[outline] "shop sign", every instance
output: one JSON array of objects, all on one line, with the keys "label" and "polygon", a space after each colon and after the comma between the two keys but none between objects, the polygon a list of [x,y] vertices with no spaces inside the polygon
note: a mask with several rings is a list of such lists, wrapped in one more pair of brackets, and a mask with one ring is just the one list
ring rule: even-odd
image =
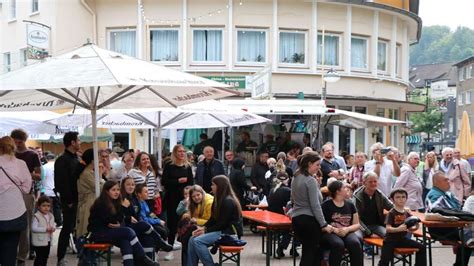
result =
[{"label": "shop sign", "polygon": [[211,80],[223,83],[231,86],[235,89],[245,89],[246,87],[246,77],[244,76],[205,76],[205,78],[207,78]]}]

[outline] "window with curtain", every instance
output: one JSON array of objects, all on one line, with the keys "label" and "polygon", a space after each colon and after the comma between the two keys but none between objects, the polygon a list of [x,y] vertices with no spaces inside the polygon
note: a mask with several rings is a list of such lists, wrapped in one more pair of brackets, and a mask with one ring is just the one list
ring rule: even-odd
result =
[{"label": "window with curtain", "polygon": [[193,61],[210,62],[218,62],[222,61],[223,47],[223,34],[222,30],[193,30]]},{"label": "window with curtain", "polygon": [[32,13],[40,11],[39,10],[39,6],[38,4],[39,0],[32,0],[31,5],[32,3],[31,10]]},{"label": "window with curtain", "polygon": [[387,43],[382,41],[380,41],[378,42],[377,61],[377,69],[381,71],[387,71]]},{"label": "window with curtain", "polygon": [[237,62],[243,63],[244,62],[256,62],[260,63],[266,62],[266,31],[246,30],[237,30],[237,45],[238,43],[237,52]]},{"label": "window with curtain", "polygon": [[136,34],[135,30],[110,30],[109,33],[109,49],[113,51],[134,57],[136,56]]},{"label": "window with curtain", "polygon": [[151,54],[151,61],[156,61],[177,62],[179,59],[179,51],[178,53],[179,45],[179,30],[157,29],[152,29],[150,32]]},{"label": "window with curtain", "polygon": [[4,53],[3,58],[4,72],[10,72],[11,70],[11,54],[9,53]]},{"label": "window with curtain", "polygon": [[[324,65],[333,66],[338,66],[339,64],[339,36],[333,35],[325,34],[324,39]],[[317,46],[318,48],[318,56],[317,63],[322,66],[322,34],[318,34]]]},{"label": "window with curtain", "polygon": [[352,68],[361,69],[368,69],[368,62],[367,64],[368,58],[368,51],[367,38],[353,37],[351,39],[351,66]]},{"label": "window with curtain", "polygon": [[306,33],[292,32],[280,32],[279,37],[279,63],[294,64],[305,64],[306,60],[305,47],[306,37]]}]

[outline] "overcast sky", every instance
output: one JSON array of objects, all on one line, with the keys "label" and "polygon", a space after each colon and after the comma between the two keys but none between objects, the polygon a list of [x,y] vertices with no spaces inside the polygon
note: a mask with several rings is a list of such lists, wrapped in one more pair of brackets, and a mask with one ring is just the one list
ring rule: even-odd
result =
[{"label": "overcast sky", "polygon": [[445,25],[449,26],[452,30],[456,29],[459,25],[468,27],[474,30],[474,0],[448,0],[450,1],[442,0],[420,0],[420,10],[419,15],[423,22],[423,26],[441,25]]}]

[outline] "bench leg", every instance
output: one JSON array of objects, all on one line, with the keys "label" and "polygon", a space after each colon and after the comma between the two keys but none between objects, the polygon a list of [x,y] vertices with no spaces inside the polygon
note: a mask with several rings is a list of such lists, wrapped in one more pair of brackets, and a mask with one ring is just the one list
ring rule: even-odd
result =
[{"label": "bench leg", "polygon": [[223,261],[222,259],[223,255],[220,249],[219,250],[219,265],[222,265]]}]

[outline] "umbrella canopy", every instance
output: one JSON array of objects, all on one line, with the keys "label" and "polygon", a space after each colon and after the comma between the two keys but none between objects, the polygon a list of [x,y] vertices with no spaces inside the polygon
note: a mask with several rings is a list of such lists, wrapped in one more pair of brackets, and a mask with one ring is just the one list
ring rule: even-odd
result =
[{"label": "umbrella canopy", "polygon": [[[40,63],[28,66],[0,76],[0,111],[26,111],[49,110],[70,108],[78,106],[91,111],[94,150],[98,151],[96,127],[96,111],[103,108],[142,108],[173,107],[206,100],[221,98],[237,94],[234,90],[230,90],[227,85],[160,66],[152,63],[100,48],[91,44],[87,44],[71,52],[58,56],[50,58]],[[99,176],[96,170],[96,194],[99,195]],[[95,169],[99,169],[97,152],[94,155]]]},{"label": "umbrella canopy", "polygon": [[473,154],[474,154],[473,146],[471,137],[471,130],[470,126],[469,117],[466,111],[464,111],[462,115],[461,125],[461,129],[460,130],[459,135],[456,141],[456,148],[459,148],[462,156],[469,156]]},{"label": "umbrella canopy", "polygon": [[[270,122],[272,120],[248,112],[231,107],[217,101],[207,101],[183,106],[176,108],[163,108],[152,111],[145,109],[136,109],[131,112],[127,109],[122,109],[104,110],[98,111],[97,118],[97,127],[102,128],[151,128],[174,129],[212,128],[231,127],[235,127]],[[91,115],[84,113],[84,110],[76,110],[76,114],[67,114],[57,118],[46,121],[56,125],[65,126],[91,127],[92,123]]]}]

